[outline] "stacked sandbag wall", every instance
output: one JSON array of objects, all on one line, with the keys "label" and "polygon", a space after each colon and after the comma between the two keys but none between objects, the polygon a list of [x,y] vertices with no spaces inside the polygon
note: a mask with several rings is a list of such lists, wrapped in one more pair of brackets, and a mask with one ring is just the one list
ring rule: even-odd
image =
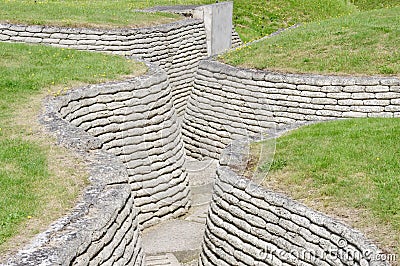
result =
[{"label": "stacked sandbag wall", "polygon": [[388,77],[350,77],[297,74],[287,74],[236,68],[211,59],[201,61],[195,78],[194,87],[188,103],[182,126],[182,130],[188,155],[200,159],[205,157],[218,158],[223,149],[231,140],[243,137],[258,137],[263,134],[269,129],[279,126],[305,122],[344,118],[369,117],[400,117],[400,79]]},{"label": "stacked sandbag wall", "polygon": [[193,19],[185,19],[173,23],[147,28],[105,29],[72,28],[48,26],[4,24],[0,24],[0,41],[44,44],[58,47],[101,52],[140,57],[149,62],[156,62],[168,73],[171,85],[174,104],[179,115],[183,114],[185,107],[186,100],[191,90],[194,74],[196,71],[199,60],[207,56],[206,38],[203,20]]},{"label": "stacked sandbag wall", "polygon": [[35,266],[40,265],[44,266],[65,265],[144,265],[144,255],[138,222],[138,213],[126,169],[122,162],[115,156],[101,149],[102,142],[80,129],[73,126],[61,118],[58,112],[62,100],[56,98],[46,102],[45,112],[41,117],[41,121],[49,131],[56,135],[59,143],[78,153],[88,166],[90,184],[85,190],[79,201],[70,213],[56,221],[44,232],[35,237],[31,244],[21,250],[14,256],[8,259],[7,265],[30,265]]},{"label": "stacked sandbag wall", "polygon": [[234,27],[232,30],[232,48],[235,48],[241,46],[243,43],[239,35],[235,29]]},{"label": "stacked sandbag wall", "polygon": [[199,265],[217,265],[221,266],[242,265],[325,265],[388,265],[379,249],[368,241],[360,232],[356,231],[336,220],[321,213],[315,211],[281,194],[271,191],[252,181],[242,176],[238,169],[245,169],[247,162],[247,150],[248,140],[235,142],[225,149],[221,157],[214,186],[213,195],[206,223],[206,227]]},{"label": "stacked sandbag wall", "polygon": [[173,105],[171,89],[165,71],[152,65],[146,75],[128,80],[97,85],[71,91],[61,97],[59,110],[61,117],[75,126],[84,130],[101,141],[101,147],[114,155],[123,162],[128,172],[129,180],[136,206],[139,210],[139,223],[142,228],[155,224],[163,220],[184,214],[190,206],[187,174],[183,166],[185,158],[180,126],[177,120],[177,115]]}]

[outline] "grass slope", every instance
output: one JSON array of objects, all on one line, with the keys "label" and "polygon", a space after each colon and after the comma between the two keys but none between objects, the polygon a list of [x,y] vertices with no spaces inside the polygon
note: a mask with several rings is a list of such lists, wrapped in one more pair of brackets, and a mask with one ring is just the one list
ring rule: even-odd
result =
[{"label": "grass slope", "polygon": [[263,37],[283,28],[287,28],[295,24],[313,22],[355,13],[361,10],[367,10],[400,6],[400,0],[352,0],[350,1],[344,0],[269,0],[234,0],[234,24],[243,41],[247,42],[256,39]]},{"label": "grass slope", "polygon": [[258,43],[244,48],[240,48],[223,56],[222,60],[229,64],[251,68],[307,73],[314,72],[321,73],[373,75],[378,74],[388,75],[400,73],[400,53],[398,48],[400,37],[400,7],[390,8],[357,13],[351,15],[308,24],[296,29],[285,32],[275,37],[266,39]]},{"label": "grass slope", "polygon": [[[366,119],[353,119],[315,124],[301,128],[277,139],[275,156],[271,169],[264,182],[265,185],[283,190],[296,198],[306,202],[315,201],[327,208],[332,207],[340,210],[344,208],[349,210],[350,215],[357,215],[359,210],[367,213],[362,223],[371,228],[388,225],[391,231],[374,236],[384,242],[384,238],[388,236],[391,240],[385,243],[393,249],[400,255],[400,155],[399,147],[400,139],[400,119],[370,118]],[[261,169],[270,169],[262,165]]]},{"label": "grass slope", "polygon": [[298,23],[317,21],[329,18],[342,16],[356,12],[357,8],[347,1],[343,0],[271,0],[267,1],[263,0],[234,0],[234,24],[243,41],[247,42],[270,34],[282,28],[286,28]]},{"label": "grass slope", "polygon": [[[35,113],[40,107],[40,101],[33,103],[32,99],[42,94],[48,90],[58,94],[73,84],[82,83],[92,83],[110,79],[115,79],[122,75],[145,72],[146,68],[141,64],[131,62],[121,57],[63,49],[34,45],[0,43],[0,189],[1,193],[0,202],[0,247],[21,229],[18,225],[29,219],[46,219],[56,219],[55,215],[59,215],[75,201],[77,196],[77,190],[71,191],[70,186],[74,186],[66,180],[59,180],[50,168],[54,155],[49,156],[54,148],[49,147],[48,140],[43,142],[36,139],[32,130],[34,126]],[[68,179],[73,173],[67,173],[65,178]],[[53,208],[57,209],[56,214],[51,213]],[[53,202],[49,202],[49,196],[52,197]],[[31,121],[24,119],[25,114]]]}]

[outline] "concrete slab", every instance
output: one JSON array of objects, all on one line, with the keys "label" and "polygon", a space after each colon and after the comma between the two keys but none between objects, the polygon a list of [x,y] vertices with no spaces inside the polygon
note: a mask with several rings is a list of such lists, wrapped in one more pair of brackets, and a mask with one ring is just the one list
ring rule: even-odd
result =
[{"label": "concrete slab", "polygon": [[153,255],[171,253],[175,255],[179,262],[189,262],[197,259],[200,253],[201,245],[205,228],[205,225],[200,223],[181,220],[171,220],[151,228],[147,229],[143,232],[143,246],[146,255]]},{"label": "concrete slab", "polygon": [[181,265],[173,254],[169,253],[165,254],[152,256],[146,256],[145,259],[145,266],[181,266]]},{"label": "concrete slab", "polygon": [[210,193],[194,194],[192,190],[191,201],[191,206],[194,207],[204,206],[208,206],[211,201],[212,197],[212,194]]},{"label": "concrete slab", "polygon": [[191,160],[187,160],[185,164],[186,170],[187,170],[190,184],[191,187],[204,186],[202,185],[212,184],[214,180],[216,175],[216,171],[218,164],[218,160],[209,160],[199,161]]},{"label": "concrete slab", "polygon": [[198,266],[199,265],[199,261],[197,260],[195,260],[190,262],[182,264],[182,266]]},{"label": "concrete slab", "polygon": [[212,196],[212,189],[216,174],[216,169],[218,165],[218,160],[209,160],[199,161],[187,160],[185,165],[188,175],[191,192],[192,207],[195,207],[204,205],[208,205],[211,200]]},{"label": "concrete slab", "polygon": [[223,2],[214,4],[202,6],[198,8],[194,11],[194,18],[202,18],[204,21],[206,31],[207,39],[207,45],[208,55],[211,56],[216,55],[225,51],[231,48],[232,42],[232,22],[233,6],[233,2]]},{"label": "concrete slab", "polygon": [[209,205],[203,205],[203,206],[192,208],[187,216],[185,216],[184,220],[198,223],[205,224],[207,215],[208,213]]}]

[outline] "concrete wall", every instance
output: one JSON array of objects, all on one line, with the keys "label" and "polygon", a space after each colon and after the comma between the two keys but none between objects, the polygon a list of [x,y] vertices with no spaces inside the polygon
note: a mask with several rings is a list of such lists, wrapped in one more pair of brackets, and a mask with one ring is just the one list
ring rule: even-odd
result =
[{"label": "concrete wall", "polygon": [[139,208],[139,223],[141,227],[147,227],[163,220],[184,214],[190,206],[187,174],[183,166],[185,160],[183,143],[175,109],[173,105],[172,95],[166,72],[158,67],[151,65],[146,75],[126,81],[102,84],[74,90],[61,97],[59,110],[61,117],[75,126],[84,130],[101,141],[101,147],[119,158],[124,164],[127,169],[129,180],[135,200],[135,206]]},{"label": "concrete wall", "polygon": [[228,50],[232,47],[232,30],[231,32],[232,24],[233,2],[224,2],[198,7],[194,12],[194,17],[202,19],[204,23],[206,31],[207,49],[209,56],[213,56],[221,53]]},{"label": "concrete wall", "polygon": [[61,265],[143,265],[144,256],[138,223],[138,214],[129,182],[129,177],[125,167],[120,160],[113,155],[102,150],[100,141],[82,130],[77,128],[60,118],[58,111],[59,99],[54,99],[46,102],[46,109],[40,120],[48,130],[57,136],[59,142],[63,145],[76,151],[88,165],[90,176],[90,184],[85,190],[80,200],[70,213],[52,224],[48,230],[38,235],[29,246],[21,250],[14,256],[7,261],[7,265],[46,265],[50,266]]},{"label": "concrete wall", "polygon": [[[248,141],[236,141],[225,150],[221,158],[214,187],[213,196],[206,223],[206,228],[200,261],[200,265],[320,265],[389,265],[382,261],[374,261],[380,251],[359,232],[354,230],[334,219],[312,210],[301,204],[287,197],[264,188],[237,173],[236,169],[246,167],[246,161],[243,153]],[[236,158],[235,163],[230,163],[232,157]]]},{"label": "concrete wall", "polygon": [[243,137],[254,137],[277,125],[284,125],[302,122],[325,120],[343,118],[366,117],[400,117],[400,80],[395,78],[373,77],[347,77],[314,75],[284,74],[236,68],[208,59],[201,61],[195,78],[194,87],[188,102],[186,113],[183,120],[182,131],[188,155],[197,158],[209,157],[218,158],[222,150],[231,140]]}]

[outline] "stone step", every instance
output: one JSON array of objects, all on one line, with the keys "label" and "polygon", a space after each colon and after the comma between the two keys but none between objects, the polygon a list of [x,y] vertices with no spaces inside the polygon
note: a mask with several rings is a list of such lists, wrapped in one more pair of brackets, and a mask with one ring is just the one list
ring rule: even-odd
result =
[{"label": "stone step", "polygon": [[165,253],[167,254],[155,255],[150,255],[145,257],[145,266],[181,266],[181,265],[173,254],[169,253]]},{"label": "stone step", "polygon": [[175,219],[177,220],[173,220],[167,221],[155,226],[144,230],[143,233],[143,245],[146,256],[172,253],[177,258],[179,262],[185,262],[192,261],[198,258],[200,253],[201,245],[205,228],[205,224],[191,221]]},{"label": "stone step", "polygon": [[216,169],[218,165],[218,161],[216,160],[207,160],[201,161],[187,160],[185,164],[186,170],[187,170],[190,184],[191,187],[202,187],[207,186],[214,183],[216,172]]},{"label": "stone step", "polygon": [[198,206],[189,210],[189,212],[183,219],[187,221],[196,222],[201,224],[205,224],[206,223],[206,219],[208,212],[209,206],[208,204],[206,205]]},{"label": "stone step", "polygon": [[191,192],[192,205],[187,214],[177,219],[166,221],[152,227],[148,228],[143,231],[143,245],[146,256],[146,265],[153,266],[160,265],[181,265],[179,264],[172,264],[168,258],[172,255],[177,263],[182,263],[186,266],[197,265],[197,260],[200,254],[204,233],[207,214],[212,195],[212,188],[216,173],[216,168],[218,164],[218,160],[211,160],[199,161],[187,160],[185,164],[188,174]]},{"label": "stone step", "polygon": [[209,205],[210,202],[212,198],[212,193],[194,193],[193,189],[191,192],[191,198],[192,202],[191,205],[192,207],[205,206]]}]

